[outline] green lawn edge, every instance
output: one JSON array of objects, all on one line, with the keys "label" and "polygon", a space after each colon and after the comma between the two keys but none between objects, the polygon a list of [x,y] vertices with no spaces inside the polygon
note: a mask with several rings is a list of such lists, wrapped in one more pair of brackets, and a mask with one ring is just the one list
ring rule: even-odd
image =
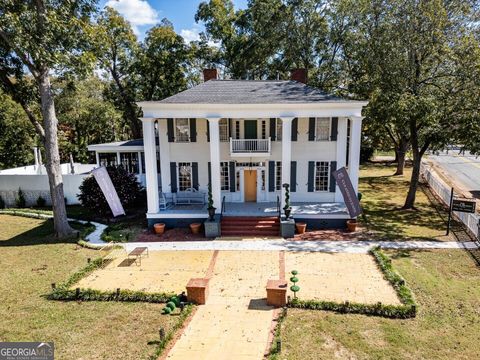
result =
[{"label": "green lawn edge", "polygon": [[375,304],[365,304],[346,301],[342,303],[331,301],[293,299],[286,305],[291,308],[333,311],[339,313],[350,313],[367,315],[398,319],[412,318],[416,316],[418,307],[411,291],[406,284],[405,280],[396,272],[392,265],[390,258],[378,247],[370,249],[370,253],[374,258],[379,268],[382,272],[385,278],[393,287],[402,304],[400,305],[389,305],[379,302]]}]

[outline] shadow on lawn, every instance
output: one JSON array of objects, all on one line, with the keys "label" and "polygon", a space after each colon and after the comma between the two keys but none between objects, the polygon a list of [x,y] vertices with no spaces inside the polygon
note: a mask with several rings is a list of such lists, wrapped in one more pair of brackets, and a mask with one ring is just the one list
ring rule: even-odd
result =
[{"label": "shadow on lawn", "polygon": [[[69,243],[76,244],[78,240],[78,236],[74,236],[64,239],[56,239],[53,235],[53,220],[51,219],[46,220],[40,225],[6,240],[0,240],[0,247],[6,247],[29,246],[49,244]],[[77,223],[70,223],[73,228],[80,231],[80,236],[82,237],[92,230],[92,227],[88,227]]]}]

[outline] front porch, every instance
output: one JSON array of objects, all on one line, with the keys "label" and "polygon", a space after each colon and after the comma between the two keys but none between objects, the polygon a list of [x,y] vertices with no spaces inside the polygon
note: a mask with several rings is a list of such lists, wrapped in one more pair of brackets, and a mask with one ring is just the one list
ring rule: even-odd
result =
[{"label": "front porch", "polygon": [[[317,228],[329,228],[336,227],[341,228],[345,227],[345,221],[350,218],[344,202],[326,202],[322,203],[310,202],[291,202],[292,211],[292,215],[296,221],[306,222],[309,226]],[[174,205],[165,210],[161,210],[154,214],[147,214],[148,222],[150,226],[159,221],[166,223],[167,227],[182,226],[186,226],[193,222],[202,222],[208,217],[207,204],[192,204],[190,205]],[[222,216],[227,217],[275,217],[279,215],[278,210],[277,203],[273,202],[226,202]]]}]

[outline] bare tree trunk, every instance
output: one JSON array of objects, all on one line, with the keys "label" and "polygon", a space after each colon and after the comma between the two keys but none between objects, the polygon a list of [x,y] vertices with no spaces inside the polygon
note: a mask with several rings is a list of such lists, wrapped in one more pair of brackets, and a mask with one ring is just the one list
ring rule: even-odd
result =
[{"label": "bare tree trunk", "polygon": [[408,150],[409,146],[409,144],[408,140],[404,139],[402,139],[399,144],[398,148],[395,149],[397,166],[396,171],[394,174],[395,176],[404,174],[404,170],[406,159],[406,154]]},{"label": "bare tree trunk", "polygon": [[72,234],[73,230],[68,223],[63,188],[63,180],[61,172],[59,151],[57,133],[58,121],[56,117],[54,102],[49,76],[47,67],[41,71],[38,80],[39,89],[41,100],[41,110],[44,122],[43,126],[45,133],[45,138],[44,143],[46,158],[46,170],[48,175],[50,191],[52,202],[54,221],[54,232],[56,237],[63,238]]}]

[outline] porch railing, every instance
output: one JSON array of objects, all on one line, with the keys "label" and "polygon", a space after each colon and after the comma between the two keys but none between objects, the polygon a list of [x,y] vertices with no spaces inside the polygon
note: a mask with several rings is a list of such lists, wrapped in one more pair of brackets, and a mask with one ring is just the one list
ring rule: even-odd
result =
[{"label": "porch railing", "polygon": [[230,138],[230,150],[231,154],[242,153],[270,153],[271,145],[271,138],[265,139],[236,139]]}]

